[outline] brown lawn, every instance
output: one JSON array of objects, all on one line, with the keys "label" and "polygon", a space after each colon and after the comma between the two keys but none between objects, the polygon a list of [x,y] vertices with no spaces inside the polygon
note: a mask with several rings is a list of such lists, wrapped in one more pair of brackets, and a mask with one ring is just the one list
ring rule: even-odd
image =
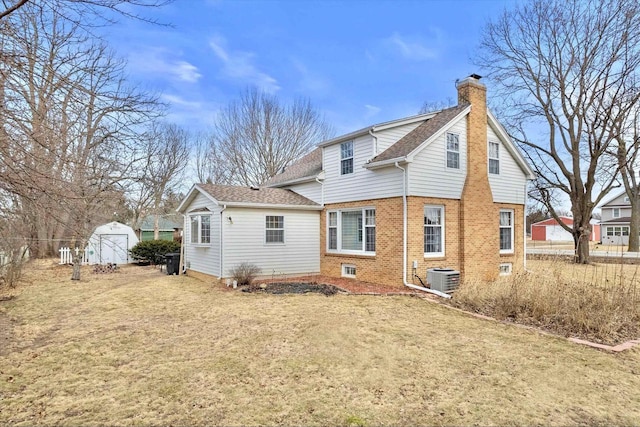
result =
[{"label": "brown lawn", "polygon": [[368,425],[640,425],[640,348],[614,355],[513,326],[477,319],[419,298],[405,296],[303,295],[246,294],[186,277],[167,276],[149,267],[126,267],[116,274],[94,275],[86,271],[81,282],[69,282],[70,269],[42,262],[32,266],[15,299],[0,302],[0,425]]}]

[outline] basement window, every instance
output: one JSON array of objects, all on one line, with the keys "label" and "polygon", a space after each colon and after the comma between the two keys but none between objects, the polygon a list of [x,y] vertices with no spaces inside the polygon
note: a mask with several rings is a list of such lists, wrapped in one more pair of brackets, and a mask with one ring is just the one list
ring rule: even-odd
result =
[{"label": "basement window", "polygon": [[501,263],[499,266],[500,275],[503,276],[510,275],[512,272],[512,263]]},{"label": "basement window", "polygon": [[342,264],[342,277],[355,278],[356,276],[356,266],[354,265],[346,264]]}]

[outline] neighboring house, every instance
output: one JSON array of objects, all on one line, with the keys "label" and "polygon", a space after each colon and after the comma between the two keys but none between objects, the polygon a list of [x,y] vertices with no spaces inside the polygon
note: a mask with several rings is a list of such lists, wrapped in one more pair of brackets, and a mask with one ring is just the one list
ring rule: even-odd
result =
[{"label": "neighboring house", "polygon": [[[438,267],[457,269],[466,278],[490,279],[525,264],[525,204],[528,180],[533,179],[532,171],[503,128],[486,108],[486,88],[474,74],[458,83],[458,105],[448,109],[378,124],[321,143],[318,148],[270,180],[260,189],[195,185],[177,210],[185,215],[185,258],[188,273],[205,273],[219,278],[228,277],[229,269],[240,262],[258,260],[264,275],[280,272],[284,274],[315,273],[336,277],[348,277],[387,285],[420,284],[414,274],[425,280],[426,269]],[[266,195],[257,203],[251,199],[262,192]],[[277,233],[278,244],[269,241],[270,234]],[[242,231],[230,231],[239,223]],[[194,236],[206,233],[206,241]],[[265,196],[273,190],[273,200]]]},{"label": "neighboring house", "polygon": [[[183,226],[183,224],[162,216],[159,216],[159,240],[167,240],[171,241],[175,240],[179,240]],[[150,215],[142,219],[139,227],[135,231],[140,241],[154,240],[154,225],[155,219],[154,215]]]},{"label": "neighboring house", "polygon": [[[533,241],[568,241],[573,242],[573,235],[559,224],[557,220],[553,218],[550,218],[545,220],[532,224],[531,229],[531,237]],[[591,228],[590,241],[600,241],[600,226],[596,220],[591,220]],[[559,216],[562,222],[571,228],[573,227],[573,217]]]},{"label": "neighboring house", "polygon": [[602,234],[602,244],[628,245],[629,227],[631,216],[631,206],[626,191],[623,191],[601,205],[601,218],[600,222]]},{"label": "neighboring house", "polygon": [[138,239],[134,231],[130,226],[115,221],[97,227],[91,236],[87,247],[85,251],[90,264],[105,264],[109,263],[124,264],[133,262],[129,250],[138,243]]}]

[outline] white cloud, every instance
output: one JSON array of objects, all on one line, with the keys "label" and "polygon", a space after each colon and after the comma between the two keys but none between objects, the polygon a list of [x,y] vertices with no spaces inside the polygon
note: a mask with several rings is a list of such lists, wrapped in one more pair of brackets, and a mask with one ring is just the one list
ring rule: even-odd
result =
[{"label": "white cloud", "polygon": [[189,62],[182,60],[175,60],[166,58],[171,54],[162,48],[149,48],[145,53],[132,55],[129,60],[129,65],[138,72],[148,74],[163,75],[173,80],[190,83],[196,83],[202,76],[197,67]]},{"label": "white cloud", "polygon": [[365,107],[367,111],[366,116],[367,117],[371,117],[377,114],[381,111],[381,108],[373,105],[367,104],[365,104]]},{"label": "white cloud", "polygon": [[268,93],[275,93],[281,88],[276,79],[258,69],[254,64],[255,54],[251,52],[235,51],[229,50],[226,46],[226,40],[221,35],[216,35],[210,39],[209,44],[215,55],[222,61],[223,65],[222,72],[229,78],[253,85],[254,85]]},{"label": "white cloud", "polygon": [[385,44],[389,46],[405,58],[410,60],[421,61],[436,59],[438,57],[439,51],[438,47],[439,45],[440,33],[435,29],[430,30],[434,36],[432,41],[425,41],[418,38],[412,38],[395,33],[390,37],[385,40]]},{"label": "white cloud", "polygon": [[329,80],[315,73],[310,71],[304,63],[298,59],[293,58],[291,59],[293,67],[300,73],[300,83],[299,81],[300,88],[303,93],[313,93],[317,95],[325,96],[329,93],[331,84]]}]

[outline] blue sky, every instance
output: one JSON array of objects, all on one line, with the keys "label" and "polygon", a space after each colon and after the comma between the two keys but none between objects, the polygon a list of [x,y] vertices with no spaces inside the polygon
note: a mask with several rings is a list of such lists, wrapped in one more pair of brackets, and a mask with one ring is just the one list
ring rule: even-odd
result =
[{"label": "blue sky", "polygon": [[261,1],[178,0],[158,10],[141,11],[148,16],[173,25],[169,27],[128,20],[108,29],[107,38],[117,53],[128,60],[130,78],[141,86],[162,93],[161,97],[169,106],[169,120],[193,131],[204,130],[213,123],[217,111],[239,96],[245,88],[252,86],[276,95],[285,103],[299,97],[307,97],[339,134],[372,124],[416,114],[425,100],[438,101],[456,97],[454,81],[473,73],[483,74],[472,63],[472,56],[486,21],[514,4],[512,0],[338,1]]}]

